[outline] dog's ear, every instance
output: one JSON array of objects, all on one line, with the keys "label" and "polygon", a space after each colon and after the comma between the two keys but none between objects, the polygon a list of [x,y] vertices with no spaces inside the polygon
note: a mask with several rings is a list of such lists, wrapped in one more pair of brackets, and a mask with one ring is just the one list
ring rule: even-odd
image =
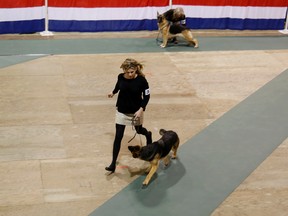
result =
[{"label": "dog's ear", "polygon": [[158,23],[162,23],[163,21],[163,15],[161,14],[160,13],[157,17],[157,21]]},{"label": "dog's ear", "polygon": [[160,14],[157,10],[157,16],[161,15]]},{"label": "dog's ear", "polygon": [[132,157],[135,158],[139,158],[140,154],[141,147],[139,146],[128,146],[128,148],[132,154]]},{"label": "dog's ear", "polygon": [[134,146],[128,146],[128,150],[132,152],[134,150]]},{"label": "dog's ear", "polygon": [[136,146],[128,146],[129,151],[133,152],[138,151],[140,151],[141,147],[138,145]]}]

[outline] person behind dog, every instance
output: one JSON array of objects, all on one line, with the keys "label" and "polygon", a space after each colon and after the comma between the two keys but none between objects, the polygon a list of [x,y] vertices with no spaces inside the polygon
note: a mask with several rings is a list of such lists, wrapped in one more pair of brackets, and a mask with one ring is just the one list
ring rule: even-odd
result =
[{"label": "person behind dog", "polygon": [[112,158],[112,163],[104,169],[108,171],[114,172],[116,168],[116,161],[121,147],[121,143],[126,125],[132,125],[135,129],[137,133],[146,136],[146,144],[152,143],[152,133],[142,126],[143,122],[143,117],[145,109],[148,103],[150,98],[150,94],[149,85],[142,71],[143,69],[143,65],[135,60],[130,58],[127,58],[120,67],[124,72],[119,74],[114,90],[108,94],[108,97],[111,98],[118,92],[118,96],[116,104],[116,114],[115,123],[116,131],[113,145]]},{"label": "person behind dog", "polygon": [[163,14],[168,21],[174,24],[186,25],[186,18],[183,8],[179,7],[178,7],[174,9],[171,9],[167,11]]},{"label": "person behind dog", "polygon": [[[171,9],[167,11],[163,14],[168,21],[172,23],[169,25],[174,24],[186,26],[186,17],[183,8],[179,7],[178,7],[174,9]],[[176,37],[172,37],[171,40],[171,42],[178,43],[178,42]]]}]

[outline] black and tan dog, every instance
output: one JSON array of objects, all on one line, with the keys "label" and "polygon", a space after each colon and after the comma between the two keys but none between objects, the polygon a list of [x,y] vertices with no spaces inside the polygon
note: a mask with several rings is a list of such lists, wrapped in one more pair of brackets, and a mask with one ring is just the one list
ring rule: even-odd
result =
[{"label": "black and tan dog", "polygon": [[198,47],[198,40],[193,37],[191,29],[187,28],[187,27],[180,24],[175,24],[168,21],[163,14],[159,14],[159,12],[157,12],[157,24],[160,32],[161,32],[163,40],[161,45],[160,46],[160,47],[165,48],[169,39],[169,38],[174,37],[178,34],[182,35],[186,40],[187,42],[188,40],[189,45],[194,45],[194,49]]},{"label": "black and tan dog", "polygon": [[170,156],[169,154],[172,149],[172,154],[171,159],[175,159],[177,155],[177,150],[179,146],[179,138],[176,132],[169,130],[167,131],[163,129],[160,129],[159,133],[163,136],[157,141],[142,147],[143,146],[128,146],[128,148],[132,154],[133,158],[138,158],[142,160],[150,162],[150,166],[147,172],[149,172],[145,179],[143,183],[143,187],[144,186],[148,185],[153,175],[157,170],[159,165],[159,161],[163,159],[165,166],[169,165],[170,160]]}]

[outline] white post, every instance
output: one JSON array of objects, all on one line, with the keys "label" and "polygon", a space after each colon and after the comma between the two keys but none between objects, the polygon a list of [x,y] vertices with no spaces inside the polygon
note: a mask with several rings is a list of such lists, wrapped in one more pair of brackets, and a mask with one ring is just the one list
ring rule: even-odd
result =
[{"label": "white post", "polygon": [[284,30],[280,30],[279,32],[284,34],[288,34],[288,6],[286,12],[286,17],[285,26]]},{"label": "white post", "polygon": [[169,7],[172,8],[172,0],[169,0]]},{"label": "white post", "polygon": [[40,33],[41,36],[52,36],[53,34],[53,33],[49,31],[49,21],[48,6],[48,0],[45,0],[45,31],[41,32]]}]

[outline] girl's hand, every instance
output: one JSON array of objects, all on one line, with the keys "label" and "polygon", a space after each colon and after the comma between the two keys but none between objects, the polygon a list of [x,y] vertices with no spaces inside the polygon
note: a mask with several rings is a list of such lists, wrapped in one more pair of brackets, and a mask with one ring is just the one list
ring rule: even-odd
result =
[{"label": "girl's hand", "polygon": [[112,98],[114,95],[112,92],[108,94],[108,98]]},{"label": "girl's hand", "polygon": [[136,113],[135,111],[134,117],[135,119],[139,119],[142,115],[143,111],[143,109],[141,106],[140,108]]}]

